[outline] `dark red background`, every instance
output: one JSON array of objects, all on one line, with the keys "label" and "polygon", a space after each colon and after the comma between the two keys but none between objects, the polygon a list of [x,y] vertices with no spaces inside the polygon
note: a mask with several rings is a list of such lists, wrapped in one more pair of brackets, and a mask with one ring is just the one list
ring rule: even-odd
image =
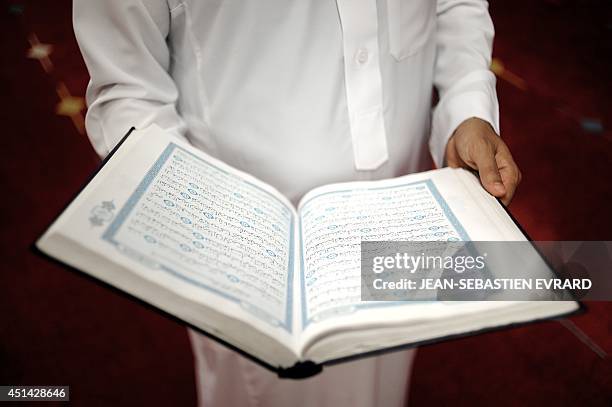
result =
[{"label": "dark red background", "polygon": [[[195,395],[191,352],[184,327],[131,300],[32,254],[28,247],[58,213],[99,163],[85,136],[78,133],[69,118],[54,114],[58,98],[55,87],[63,81],[73,95],[82,96],[88,77],[71,30],[71,2],[67,0],[46,1],[2,1],[0,12],[1,69],[0,204],[0,384],[47,384],[70,385],[74,405],[195,405]],[[511,0],[492,2],[491,9],[497,31],[494,55],[514,74],[523,79],[528,87],[524,90],[501,78],[498,82],[503,134],[524,173],[524,180],[510,209],[534,240],[612,240],[612,134],[611,129],[612,15],[609,1],[574,1]],[[557,321],[550,322],[421,348],[416,361],[410,395],[412,405],[446,404],[487,405],[612,405],[612,378],[610,357],[600,357]],[[570,319],[607,353],[612,352],[612,304],[591,302],[588,313]],[[34,31],[42,42],[53,44],[53,72],[46,74],[36,60],[26,58],[28,35]],[[596,120],[604,128],[594,132],[581,124],[584,119]],[[15,5],[24,4],[23,14],[15,13]]]}]

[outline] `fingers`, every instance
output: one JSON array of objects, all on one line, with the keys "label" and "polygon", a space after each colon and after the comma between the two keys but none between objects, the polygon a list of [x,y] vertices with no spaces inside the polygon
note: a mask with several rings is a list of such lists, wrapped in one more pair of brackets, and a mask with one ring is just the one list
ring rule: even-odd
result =
[{"label": "fingers", "polygon": [[455,144],[455,138],[453,135],[448,142],[445,153],[445,161],[446,165],[452,168],[456,168],[461,167],[466,165],[463,163],[458,153],[457,148]]},{"label": "fingers", "polygon": [[504,205],[509,205],[522,178],[521,172],[512,157],[508,149],[505,145],[499,147],[496,155],[496,159],[501,177],[506,191],[504,195],[499,197]]},{"label": "fingers", "polygon": [[474,148],[474,152],[472,155],[472,159],[478,171],[481,182],[484,188],[491,194],[496,197],[501,198],[507,195],[507,190],[499,170],[496,158],[496,146],[489,142],[481,142]]},{"label": "fingers", "polygon": [[449,140],[445,153],[446,164],[452,167],[459,167],[470,168],[478,171],[481,183],[487,192],[501,200],[504,205],[509,205],[521,180],[521,174],[507,146],[495,132],[489,124],[477,119],[468,119],[459,126]]}]

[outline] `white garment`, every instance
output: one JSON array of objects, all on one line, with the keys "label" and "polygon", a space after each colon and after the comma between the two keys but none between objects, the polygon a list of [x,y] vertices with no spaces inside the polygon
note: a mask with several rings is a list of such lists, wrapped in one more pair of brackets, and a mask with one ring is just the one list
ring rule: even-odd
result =
[{"label": "white garment", "polygon": [[251,361],[193,331],[189,330],[196,366],[196,381],[198,388],[200,406],[208,407],[227,406],[250,406],[265,407],[269,406],[306,407],[370,407],[374,406],[389,407],[405,407],[407,398],[411,368],[416,350],[396,352],[325,367],[321,373],[310,378],[300,380],[280,379],[274,374]]},{"label": "white garment", "polygon": [[[489,70],[493,31],[485,0],[88,0],[74,0],[75,33],[91,76],[86,96],[89,107],[85,125],[95,150],[103,157],[133,125],[139,129],[155,122],[210,154],[269,183],[296,202],[308,189],[331,182],[392,177],[428,168],[427,143],[436,164],[441,167],[448,138],[462,121],[473,116],[486,120],[498,131],[498,111],[494,76]],[[394,356],[405,363],[399,370],[390,359],[371,359],[335,367],[309,384],[280,384],[267,373],[206,340],[191,338],[199,365],[209,367],[199,378],[217,390],[212,401],[218,404],[240,394],[255,398],[267,386],[275,386],[275,394],[260,400],[262,406],[291,397],[291,405],[329,405],[334,399],[332,388],[343,379],[356,393],[348,405],[355,405],[357,398],[367,405],[377,404],[375,383],[407,379],[410,356],[401,352]],[[238,389],[224,381],[243,375],[249,386]],[[440,100],[431,116],[432,84],[438,89]],[[389,404],[405,392],[401,385],[396,394],[387,393]],[[230,399],[243,406],[252,405],[245,399]],[[219,362],[205,364],[207,348],[210,360]],[[314,387],[319,396],[306,394]],[[310,404],[308,397],[322,397]]]},{"label": "white garment", "polygon": [[[74,0],[74,30],[92,79],[87,92],[88,105],[87,128],[95,149],[103,156],[132,126],[143,127],[153,122],[184,135],[197,147],[272,184],[294,201],[313,186],[339,181],[388,177],[426,169],[433,82],[441,95],[433,117],[430,146],[436,165],[442,165],[446,141],[460,122],[470,117],[480,117],[499,129],[494,76],[489,70],[493,29],[485,0],[336,0]],[[388,153],[388,160],[374,171],[358,171],[355,166],[373,167],[383,161],[382,149]],[[375,150],[374,157],[368,157],[367,150]]]}]

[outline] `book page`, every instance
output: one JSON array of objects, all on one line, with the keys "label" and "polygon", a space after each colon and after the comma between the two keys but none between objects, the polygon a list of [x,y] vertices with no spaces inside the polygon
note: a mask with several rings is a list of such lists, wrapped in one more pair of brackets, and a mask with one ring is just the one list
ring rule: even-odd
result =
[{"label": "book page", "polygon": [[334,316],[351,313],[360,308],[383,306],[387,304],[361,302],[360,257],[360,241],[447,241],[470,240],[469,235],[440,193],[432,176],[420,174],[388,181],[342,184],[313,191],[304,197],[300,205],[300,219],[302,262],[302,279],[305,326],[312,322],[318,322]]},{"label": "book page", "polygon": [[303,254],[301,279],[303,308],[302,315],[304,328],[313,322],[321,322],[333,317],[349,316],[358,310],[393,305],[385,302],[368,303],[360,301],[360,245],[361,241],[395,241],[526,240],[524,236],[497,202],[480,185],[474,175],[464,170],[445,168],[387,180],[345,183],[325,186],[309,192],[301,201],[299,207],[300,238],[298,243]]},{"label": "book page", "polygon": [[237,318],[270,332],[285,331],[285,337],[292,337],[293,323],[293,220],[295,212],[290,203],[270,186],[219,161],[157,129],[147,129],[132,133],[113,158],[46,234],[59,233],[101,256],[108,258],[140,276],[189,299],[219,309],[231,318]]},{"label": "book page", "polygon": [[174,143],[169,143],[101,237],[116,246],[120,253],[137,258],[144,264],[152,264],[180,280],[212,292],[238,304],[254,316],[271,324],[291,329],[291,318],[289,285],[292,271],[291,260],[292,213],[290,209],[266,191],[253,184],[206,161]]},{"label": "book page", "polygon": [[301,342],[302,355],[316,361],[327,360],[411,342],[563,313],[577,308],[574,302],[540,302],[500,301],[486,302],[474,301],[454,302],[425,300],[421,301],[361,301],[361,241],[452,241],[465,240],[488,241],[527,240],[524,235],[497,201],[483,189],[474,175],[465,170],[446,168],[387,180],[346,183],[324,186],[311,191],[299,203],[300,238],[297,243],[303,253],[301,271],[303,327]]}]

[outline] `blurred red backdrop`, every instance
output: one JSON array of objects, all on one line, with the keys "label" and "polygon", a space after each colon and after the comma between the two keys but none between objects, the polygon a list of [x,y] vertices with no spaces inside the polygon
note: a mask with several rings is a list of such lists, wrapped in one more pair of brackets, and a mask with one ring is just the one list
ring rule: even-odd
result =
[{"label": "blurred red backdrop", "polygon": [[[0,20],[2,61],[0,68],[2,94],[0,155],[0,256],[0,384],[47,384],[70,385],[74,405],[195,405],[195,393],[191,352],[184,327],[76,273],[45,261],[31,253],[28,248],[98,165],[98,160],[82,130],[82,99],[88,77],[71,29],[71,2],[67,0],[46,1],[1,1]],[[612,125],[611,121],[612,9],[608,1],[516,0],[491,2],[491,11],[497,31],[492,69],[497,73],[503,136],[509,144],[525,177],[510,210],[534,239],[543,240],[612,240]],[[598,355],[557,321],[550,322],[424,347],[418,353],[411,386],[411,405],[451,404],[480,405],[612,405],[612,366],[609,356]],[[571,318],[572,322],[607,354],[612,352],[612,303],[590,303],[587,314]]]}]

